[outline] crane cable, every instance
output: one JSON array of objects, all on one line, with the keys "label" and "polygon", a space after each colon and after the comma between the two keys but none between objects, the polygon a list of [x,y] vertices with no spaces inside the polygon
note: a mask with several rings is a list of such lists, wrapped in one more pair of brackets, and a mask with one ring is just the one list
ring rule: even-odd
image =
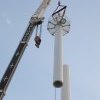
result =
[{"label": "crane cable", "polygon": [[58,6],[60,6],[61,0],[58,0]]},{"label": "crane cable", "polygon": [[55,100],[56,100],[56,95],[57,97],[56,92],[56,87],[55,90]]},{"label": "crane cable", "polygon": [[35,38],[38,34],[38,24],[36,27],[36,31]]},{"label": "crane cable", "polygon": [[35,37],[38,36],[41,38],[42,29],[42,25],[43,24],[39,25],[39,29],[40,27],[39,32],[38,34],[38,24],[36,27],[36,32]]},{"label": "crane cable", "polygon": [[40,34],[39,35],[41,39],[42,29],[42,23],[40,26]]}]

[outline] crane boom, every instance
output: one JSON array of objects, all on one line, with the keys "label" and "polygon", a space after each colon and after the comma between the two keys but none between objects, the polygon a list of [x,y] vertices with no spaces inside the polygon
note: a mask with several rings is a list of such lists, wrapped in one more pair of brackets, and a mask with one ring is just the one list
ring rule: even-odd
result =
[{"label": "crane boom", "polygon": [[42,17],[44,13],[51,0],[43,0],[43,1],[40,6],[36,11],[33,16],[33,17],[37,16],[35,17],[41,18],[41,15]]},{"label": "crane boom", "polygon": [[23,54],[28,44],[30,38],[34,30],[36,25],[38,25],[42,24],[44,17],[43,19],[43,15],[45,11],[51,0],[43,0],[41,4],[34,14],[32,16],[30,19],[29,24],[20,42],[11,60],[2,78],[0,82],[0,100],[2,100],[8,87],[15,72],[19,62],[20,61]]}]

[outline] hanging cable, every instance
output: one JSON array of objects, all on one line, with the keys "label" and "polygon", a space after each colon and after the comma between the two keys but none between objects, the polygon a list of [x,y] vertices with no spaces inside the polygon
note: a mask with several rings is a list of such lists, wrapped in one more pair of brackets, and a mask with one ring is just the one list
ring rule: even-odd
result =
[{"label": "hanging cable", "polygon": [[42,29],[42,23],[40,26],[40,34],[39,35],[41,39]]},{"label": "hanging cable", "polygon": [[36,27],[36,31],[35,38],[37,36],[38,32],[38,24]]},{"label": "hanging cable", "polygon": [[58,6],[60,6],[60,0],[58,0]]},{"label": "hanging cable", "polygon": [[57,98],[56,93],[56,87],[55,90],[55,100],[56,100],[56,96]]},{"label": "hanging cable", "polygon": [[[39,47],[39,46],[41,42],[41,38],[40,37],[41,33],[39,35],[38,32],[38,25],[37,25],[36,29],[35,40],[34,38],[35,42],[35,45],[38,49]],[[41,32],[41,28],[40,31]]]}]

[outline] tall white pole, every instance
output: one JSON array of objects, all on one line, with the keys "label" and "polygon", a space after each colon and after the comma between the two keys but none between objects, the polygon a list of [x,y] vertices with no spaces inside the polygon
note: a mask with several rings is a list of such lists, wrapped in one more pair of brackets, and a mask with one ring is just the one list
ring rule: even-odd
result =
[{"label": "tall white pole", "polygon": [[61,100],[70,100],[70,79],[69,66],[67,65],[63,65],[63,81],[64,79],[63,87],[61,89]]},{"label": "tall white pole", "polygon": [[62,41],[63,35],[67,34],[68,33],[69,33],[70,24],[68,20],[66,18],[65,13],[66,7],[65,5],[62,9],[58,9],[58,6],[57,8],[54,12],[51,17],[53,19],[49,19],[48,23],[48,27],[47,28],[51,35],[55,36],[54,51],[54,64],[53,79],[53,83],[54,87],[59,88],[63,86],[63,58],[62,43],[63,45]]},{"label": "tall white pole", "polygon": [[54,51],[54,72],[53,81],[53,85],[57,88],[61,87],[63,84],[63,59],[62,46],[62,42],[63,34],[61,30],[59,25],[57,25],[56,28],[57,28],[57,32],[55,34],[55,38]]}]

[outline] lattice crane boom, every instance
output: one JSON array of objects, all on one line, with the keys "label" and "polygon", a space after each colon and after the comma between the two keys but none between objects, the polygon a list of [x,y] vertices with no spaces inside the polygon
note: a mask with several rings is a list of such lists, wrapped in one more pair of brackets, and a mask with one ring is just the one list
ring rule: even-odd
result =
[{"label": "lattice crane boom", "polygon": [[41,4],[34,14],[32,16],[29,22],[29,24],[20,42],[11,60],[2,78],[0,82],[0,100],[2,100],[8,87],[15,72],[19,62],[20,61],[23,54],[28,44],[30,38],[36,26],[42,24],[44,17],[43,19],[43,15],[45,11],[51,0],[43,0]]}]

